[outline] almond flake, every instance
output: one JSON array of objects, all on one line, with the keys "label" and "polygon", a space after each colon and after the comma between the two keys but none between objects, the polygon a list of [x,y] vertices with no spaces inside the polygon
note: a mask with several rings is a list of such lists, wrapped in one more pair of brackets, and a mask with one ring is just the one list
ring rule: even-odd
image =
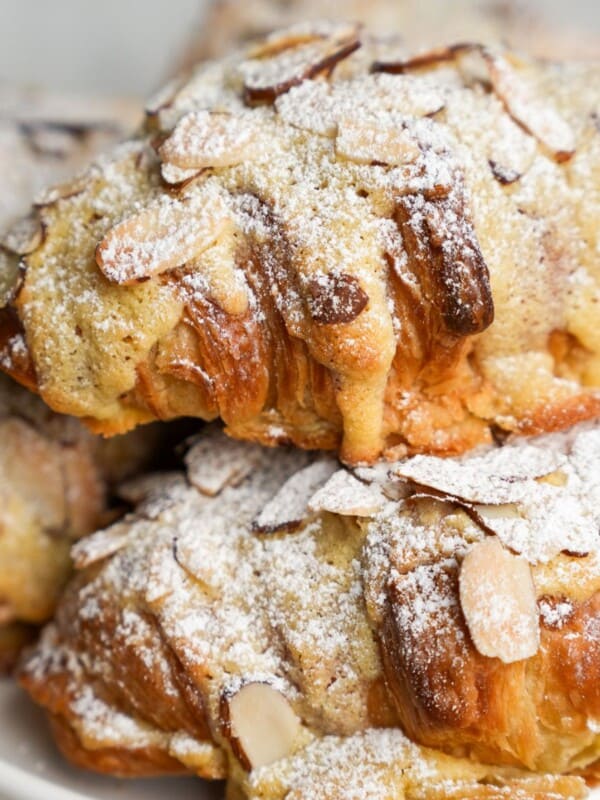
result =
[{"label": "almond flake", "polygon": [[466,555],[461,566],[459,578],[459,593],[461,606],[472,638],[476,648],[483,656],[500,659],[503,663],[511,663],[534,656],[539,649],[539,621],[534,584],[529,564],[523,559],[512,554],[494,537],[475,544]]},{"label": "almond flake", "polygon": [[333,474],[326,484],[319,489],[310,499],[308,505],[309,510],[316,512],[324,511],[345,516],[367,517],[376,515],[385,507],[387,500],[378,486],[364,483],[345,470],[339,470]]},{"label": "almond flake", "polygon": [[96,249],[96,262],[103,273],[110,281],[120,284],[129,284],[146,280],[167,270],[183,265],[212,245],[228,224],[228,212],[224,201],[216,191],[196,193],[193,199],[175,200],[163,195],[159,201],[113,227],[105,236]]},{"label": "almond flake", "polygon": [[228,486],[237,486],[255,469],[261,458],[262,450],[260,446],[225,438],[219,429],[213,429],[199,437],[186,455],[185,459],[189,482],[203,494],[210,496],[215,496]]},{"label": "almond flake", "polygon": [[357,163],[364,163],[368,164],[374,162],[390,165],[400,165],[414,162],[419,156],[421,151],[413,136],[398,125],[392,126],[380,121],[366,122],[357,122],[348,118],[340,121],[335,143],[336,153],[341,156]]},{"label": "almond flake", "polygon": [[44,232],[43,226],[36,211],[16,222],[4,235],[0,241],[0,244],[15,254],[23,256],[29,254],[39,247],[43,240]]},{"label": "almond flake", "polygon": [[521,78],[506,59],[498,55],[493,55],[485,48],[482,53],[486,62],[494,91],[504,104],[510,115],[539,141],[552,152],[557,161],[562,162],[571,157],[575,150],[575,138],[572,130],[565,120],[550,105],[534,95],[525,80]]},{"label": "almond flake", "polygon": [[316,461],[293,475],[283,485],[276,494],[264,507],[253,523],[253,530],[268,533],[293,529],[300,525],[309,512],[309,502],[317,490],[324,485],[331,476],[338,468],[337,462],[333,459],[326,459]]},{"label": "almond flake", "polygon": [[301,723],[288,701],[281,692],[267,683],[249,682],[244,685],[234,694],[224,694],[221,703],[221,715],[224,735],[229,739],[233,751],[246,770],[257,769],[284,758],[290,754],[301,731]]},{"label": "almond flake", "polygon": [[277,97],[307,79],[323,73],[331,72],[337,63],[348,56],[360,46],[357,28],[349,26],[339,26],[326,35],[321,35],[317,32],[303,35],[290,32],[288,40],[283,38],[278,46],[273,41],[259,52],[261,57],[254,57],[242,63],[238,69],[244,84],[244,96],[247,103],[273,102]]},{"label": "almond flake", "polygon": [[182,169],[170,163],[164,162],[161,165],[161,175],[164,181],[169,184],[175,186],[187,185],[190,181],[194,179],[202,173],[202,170],[194,169]]},{"label": "almond flake", "polygon": [[433,489],[445,495],[476,503],[495,505],[520,502],[531,489],[532,480],[555,471],[565,461],[562,454],[525,444],[520,447],[517,455],[511,447],[495,449],[481,456],[474,456],[460,460],[439,458],[434,456],[416,456],[391,469],[390,474],[409,480],[418,485]]},{"label": "almond flake", "polygon": [[232,166],[251,159],[257,152],[258,129],[250,115],[239,115],[201,110],[186,114],[178,123],[173,132],[159,148],[159,154],[162,160],[182,169],[202,169],[208,167],[223,167]]},{"label": "almond flake", "polygon": [[71,549],[71,555],[76,569],[83,569],[116,553],[126,545],[134,529],[130,518],[126,519],[106,529],[98,531],[75,544]]},{"label": "almond flake", "polygon": [[360,285],[358,279],[345,273],[332,272],[315,276],[308,282],[308,303],[312,319],[320,325],[345,324],[353,321],[367,306],[369,298]]}]

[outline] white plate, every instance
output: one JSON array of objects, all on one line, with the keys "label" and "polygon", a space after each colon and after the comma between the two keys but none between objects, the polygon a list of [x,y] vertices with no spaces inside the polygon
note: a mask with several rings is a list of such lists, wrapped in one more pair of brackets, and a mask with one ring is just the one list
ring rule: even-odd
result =
[{"label": "white plate", "polygon": [[223,785],[209,783],[193,778],[175,778],[132,780],[120,780],[99,776],[71,767],[58,754],[52,742],[43,713],[32,704],[21,690],[9,681],[0,680],[0,800],[166,800],[223,800]]},{"label": "white plate", "polygon": [[[208,783],[192,778],[172,778],[123,781],[99,776],[73,768],[63,761],[55,749],[48,732],[44,716],[19,689],[8,681],[0,680],[0,800],[166,800],[223,800],[222,785]],[[600,800],[600,789],[591,793],[590,800]]]}]

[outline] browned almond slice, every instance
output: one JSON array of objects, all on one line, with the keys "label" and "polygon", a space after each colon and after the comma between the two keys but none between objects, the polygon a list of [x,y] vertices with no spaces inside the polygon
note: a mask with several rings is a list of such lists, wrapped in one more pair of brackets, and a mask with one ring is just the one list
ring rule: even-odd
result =
[{"label": "browned almond slice", "polygon": [[403,58],[386,60],[379,60],[374,62],[371,68],[373,72],[384,72],[392,74],[402,74],[409,70],[429,67],[437,64],[455,60],[458,54],[464,51],[479,47],[478,45],[466,44],[457,44],[457,45],[435,48],[415,54],[407,58]]},{"label": "browned almond slice", "polygon": [[224,437],[219,429],[215,429],[200,436],[185,457],[189,482],[203,494],[214,497],[226,487],[239,485],[256,467],[262,454],[262,447]]},{"label": "browned almond slice", "polygon": [[124,547],[133,529],[131,520],[124,520],[104,530],[99,531],[81,540],[71,548],[71,555],[76,569],[83,569],[114,554]]},{"label": "browned almond slice", "polygon": [[185,186],[195,178],[201,174],[203,170],[193,169],[183,169],[170,163],[164,162],[161,165],[161,175],[164,181],[171,185],[180,187]]},{"label": "browned almond slice", "polygon": [[514,555],[504,548],[497,538],[491,537],[474,545],[464,558],[459,575],[459,593],[461,605],[470,634],[477,649],[482,655],[510,663],[531,657],[536,653],[539,647],[539,618],[534,585],[530,566],[525,559]]},{"label": "browned almond slice", "polygon": [[359,480],[346,470],[339,470],[312,496],[308,504],[308,509],[316,512],[325,511],[346,516],[370,517],[376,514],[384,508],[387,501],[379,487],[373,484],[367,484]]},{"label": "browned almond slice", "polygon": [[353,321],[367,306],[369,298],[366,292],[362,288],[357,278],[345,273],[325,273],[311,278],[308,285],[308,303],[312,319],[317,323],[322,325],[337,324],[345,324]]},{"label": "browned almond slice", "polygon": [[341,26],[327,35],[311,34],[296,40],[291,36],[289,43],[283,42],[281,46],[268,49],[259,57],[251,58],[240,65],[239,71],[244,83],[244,99],[250,104],[272,102],[279,96],[308,78],[331,71],[337,63],[348,56],[359,47],[358,27]]},{"label": "browned almond slice", "polygon": [[249,771],[272,763],[289,755],[292,751],[301,730],[301,722],[282,693],[268,683],[252,682],[244,685],[236,692],[232,694],[226,692],[221,699],[221,713],[223,733],[230,743],[234,753],[245,769]]},{"label": "browned almond slice", "polygon": [[79,175],[72,179],[47,189],[42,190],[34,199],[34,205],[37,207],[42,207],[50,205],[60,200],[70,198],[82,193],[88,187],[89,179],[87,175]]},{"label": "browned almond slice", "polygon": [[185,170],[231,166],[251,159],[258,149],[258,128],[249,115],[245,116],[201,110],[187,114],[179,122],[172,133],[159,148],[159,155],[163,161]]},{"label": "browned almond slice", "polygon": [[506,59],[483,48],[482,53],[486,62],[494,91],[502,101],[511,116],[540,142],[551,151],[555,159],[561,163],[571,157],[575,150],[575,138],[571,128],[555,109],[535,95],[525,80],[517,73]]},{"label": "browned almond slice", "polygon": [[313,463],[296,473],[286,481],[276,494],[265,506],[253,523],[253,529],[262,532],[272,532],[295,529],[309,513],[308,504],[310,499],[320,487],[324,485],[331,476],[338,468],[338,463],[332,459],[314,461]]},{"label": "browned almond slice", "polygon": [[341,156],[357,163],[367,164],[375,162],[392,165],[399,165],[414,162],[419,156],[421,151],[413,136],[399,125],[376,121],[370,122],[365,121],[359,122],[347,118],[340,121],[335,142],[336,153]]},{"label": "browned almond slice", "polygon": [[20,255],[26,255],[32,252],[43,242],[44,230],[39,215],[35,212],[21,219],[12,226],[2,238],[0,244],[14,253]]},{"label": "browned almond slice", "polygon": [[157,274],[184,264],[212,245],[223,231],[228,221],[228,213],[224,202],[218,193],[209,191],[207,195],[179,201],[166,197],[113,227],[100,242],[96,250],[96,262],[103,273],[110,281],[120,284],[129,284],[146,280]]}]

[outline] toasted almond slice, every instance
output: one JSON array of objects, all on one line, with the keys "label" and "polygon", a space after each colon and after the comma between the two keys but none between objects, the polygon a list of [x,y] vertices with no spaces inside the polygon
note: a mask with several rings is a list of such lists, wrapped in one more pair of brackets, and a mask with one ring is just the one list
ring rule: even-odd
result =
[{"label": "toasted almond slice", "polygon": [[253,523],[253,530],[270,533],[285,530],[291,530],[298,526],[308,514],[308,504],[310,499],[320,487],[324,485],[331,476],[338,468],[338,463],[333,459],[325,459],[316,461],[293,475],[286,481],[276,494],[266,505]]},{"label": "toasted almond slice", "polygon": [[254,57],[242,63],[238,69],[244,84],[244,99],[250,104],[272,102],[279,96],[308,78],[331,71],[337,63],[348,56],[360,46],[357,27],[345,25],[331,28],[324,33],[307,31],[304,35],[301,31],[295,35],[291,30],[287,39],[283,38],[279,44],[272,42],[270,47],[265,45]]},{"label": "toasted almond slice", "polygon": [[217,427],[198,438],[185,457],[189,481],[204,495],[215,496],[228,486],[237,486],[255,469],[263,452],[261,447],[225,437]]},{"label": "toasted almond slice", "polygon": [[228,213],[224,201],[216,191],[210,192],[179,201],[164,196],[156,203],[113,227],[100,242],[96,250],[96,262],[103,273],[110,281],[120,284],[129,284],[146,280],[167,270],[183,265],[212,245],[227,225]]},{"label": "toasted almond slice", "polygon": [[126,519],[106,529],[98,531],[76,543],[71,549],[71,556],[76,569],[83,569],[116,553],[125,546],[133,529],[131,519]]},{"label": "toasted almond slice", "polygon": [[301,722],[282,693],[268,683],[253,682],[244,684],[235,694],[224,693],[220,706],[223,732],[230,743],[234,753],[245,769],[249,771],[272,763],[289,755],[292,751],[301,730]]},{"label": "toasted almond slice", "polygon": [[387,502],[385,497],[377,485],[364,483],[346,470],[338,470],[310,499],[308,506],[309,510],[317,512],[325,511],[346,516],[368,517],[376,514],[384,508]]},{"label": "toasted almond slice", "polygon": [[400,165],[414,162],[420,156],[420,148],[412,135],[398,125],[393,126],[384,122],[360,122],[347,118],[340,121],[335,143],[336,154],[349,160],[362,164],[375,162],[392,165]]},{"label": "toasted almond slice", "polygon": [[243,116],[222,112],[213,112],[201,110],[186,114],[179,122],[172,133],[159,148],[159,154],[163,162],[169,163],[182,169],[200,169],[208,167],[221,167],[232,166],[251,159],[258,150],[258,128],[249,114]]},{"label": "toasted almond slice", "polygon": [[33,211],[32,213],[16,222],[3,236],[0,244],[15,254],[23,256],[29,254],[39,247],[43,240],[44,232],[43,226],[37,212]]},{"label": "toasted almond slice", "polygon": [[331,272],[313,276],[308,283],[308,304],[312,319],[320,325],[341,324],[346,324],[355,320],[366,307],[369,301],[369,296],[362,288],[359,281],[355,276],[338,272]]},{"label": "toasted almond slice", "polygon": [[183,169],[170,163],[164,162],[161,165],[161,175],[164,181],[169,184],[175,186],[187,185],[191,181],[202,173],[202,170],[194,169]]},{"label": "toasted almond slice", "polygon": [[477,649],[482,655],[510,663],[531,657],[536,653],[539,647],[539,619],[534,585],[530,566],[524,559],[512,554],[503,547],[497,538],[491,537],[474,545],[467,554],[461,566],[459,578],[459,590],[461,606],[473,641]]},{"label": "toasted almond slice", "polygon": [[87,187],[89,182],[89,178],[86,174],[77,176],[72,179],[52,187],[45,189],[38,193],[34,199],[34,205],[39,208],[53,204],[63,199],[68,199],[82,193]]},{"label": "toasted almond slice", "polygon": [[482,53],[487,65],[493,90],[502,101],[511,116],[540,142],[551,151],[555,159],[560,162],[570,159],[575,150],[575,139],[572,129],[556,110],[534,94],[530,87],[513,68],[506,59],[483,48]]}]

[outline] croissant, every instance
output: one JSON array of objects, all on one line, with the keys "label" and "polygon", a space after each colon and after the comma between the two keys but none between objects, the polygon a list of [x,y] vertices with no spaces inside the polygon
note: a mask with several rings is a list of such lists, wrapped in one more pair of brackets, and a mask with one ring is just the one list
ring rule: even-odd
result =
[{"label": "croissant", "polygon": [[[226,439],[216,430],[202,437],[186,456],[187,474],[160,475],[137,486],[137,513],[75,544],[74,559],[79,569],[37,647],[28,654],[20,669],[20,682],[49,713],[58,745],[75,764],[124,776],[190,771],[207,778],[229,777],[241,797],[280,798],[359,797],[348,788],[368,778],[379,787],[372,797],[578,797],[584,785],[557,773],[579,771],[592,776],[600,756],[600,654],[597,630],[600,613],[599,521],[600,427],[587,423],[568,432],[498,447],[463,460],[425,456],[348,471],[332,458],[283,449],[276,452]],[[514,790],[498,787],[515,779]]]},{"label": "croissant", "polygon": [[474,45],[460,45],[401,61],[352,26],[322,25],[276,32],[248,52],[198,67],[185,84],[171,88],[156,100],[138,137],[95,164],[86,174],[47,193],[38,203],[35,246],[28,240],[0,268],[9,287],[0,320],[0,350],[5,370],[37,391],[53,409],[82,417],[93,430],[112,435],[149,420],[188,416],[225,420],[230,435],[266,444],[291,443],[306,448],[338,449],[349,464],[418,452],[457,453],[491,440],[498,431],[538,432],[558,429],[596,414],[600,408],[597,229],[600,144],[596,111],[600,84],[597,66],[539,65]]}]

